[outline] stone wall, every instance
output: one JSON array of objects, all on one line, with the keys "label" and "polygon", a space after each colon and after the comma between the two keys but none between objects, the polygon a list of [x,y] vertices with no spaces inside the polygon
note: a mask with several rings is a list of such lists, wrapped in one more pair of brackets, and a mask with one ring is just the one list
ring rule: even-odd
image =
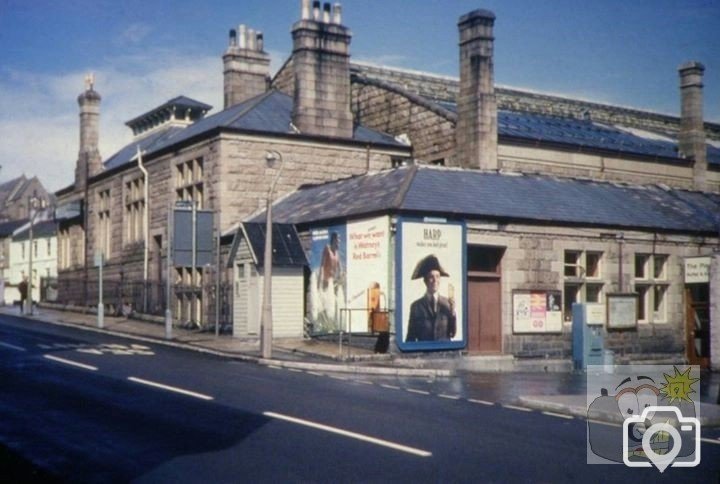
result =
[{"label": "stone wall", "polygon": [[[720,252],[716,252],[712,258],[710,272],[710,358],[712,369],[716,370],[720,370]],[[720,395],[717,396],[720,400]]]},{"label": "stone wall", "polygon": [[705,242],[686,237],[628,231],[623,234],[622,243],[597,229],[575,229],[552,227],[547,228],[513,225],[489,229],[487,225],[469,223],[468,243],[472,244],[504,247],[501,284],[503,352],[520,357],[570,358],[572,354],[572,320],[567,314],[560,334],[513,334],[513,319],[512,296],[514,290],[561,290],[565,301],[564,282],[579,282],[574,279],[566,279],[564,272],[564,251],[590,251],[602,253],[600,277],[586,282],[603,284],[602,301],[609,292],[631,292],[635,290],[635,253],[668,255],[667,278],[662,284],[666,286],[665,319],[638,323],[637,331],[606,331],[606,349],[613,350],[619,359],[628,358],[676,357],[683,353],[685,344],[685,320],[683,298],[683,257],[696,255]]}]

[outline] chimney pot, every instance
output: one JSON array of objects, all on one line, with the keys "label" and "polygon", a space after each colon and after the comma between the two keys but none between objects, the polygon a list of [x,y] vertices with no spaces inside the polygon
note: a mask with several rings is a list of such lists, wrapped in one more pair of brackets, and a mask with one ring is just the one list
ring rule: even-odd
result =
[{"label": "chimney pot", "polygon": [[323,23],[330,23],[331,17],[331,4],[329,3],[324,3],[323,8],[323,17],[322,19]]},{"label": "chimney pot", "polygon": [[248,39],[248,43],[247,48],[250,50],[256,50],[256,35],[254,29],[248,29],[247,34]]},{"label": "chimney pot", "polygon": [[239,48],[243,49],[247,48],[247,30],[246,25],[242,24],[239,26],[238,33],[238,44]]},{"label": "chimney pot", "polygon": [[340,3],[335,3],[333,7],[333,23],[340,25],[342,24],[342,7]]},{"label": "chimney pot", "polygon": [[230,29],[229,34],[229,47],[233,47],[237,46],[237,33],[235,29]]},{"label": "chimney pot", "polygon": [[310,0],[302,0],[301,15],[301,19],[304,20],[309,20],[310,18]]},{"label": "chimney pot", "polygon": [[320,2],[319,0],[315,0],[314,2],[313,0],[313,20],[318,21],[320,20]]},{"label": "chimney pot", "polygon": [[259,52],[263,52],[264,50],[264,37],[262,32],[258,31],[256,34],[256,48]]}]

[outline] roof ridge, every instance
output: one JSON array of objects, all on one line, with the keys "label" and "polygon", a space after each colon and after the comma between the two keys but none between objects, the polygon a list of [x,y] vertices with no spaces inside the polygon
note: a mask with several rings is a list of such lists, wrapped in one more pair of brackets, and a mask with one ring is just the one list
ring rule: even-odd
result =
[{"label": "roof ridge", "polygon": [[408,173],[400,186],[398,192],[393,200],[392,204],[392,208],[397,209],[401,208],[405,198],[414,180],[419,169],[418,165],[414,164],[409,168]]}]

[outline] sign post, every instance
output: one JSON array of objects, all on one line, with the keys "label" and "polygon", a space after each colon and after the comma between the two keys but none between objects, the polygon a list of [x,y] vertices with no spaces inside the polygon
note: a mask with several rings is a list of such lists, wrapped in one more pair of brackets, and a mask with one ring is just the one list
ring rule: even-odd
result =
[{"label": "sign post", "polygon": [[98,286],[98,295],[97,318],[97,325],[101,330],[104,326],[104,314],[103,291],[103,252],[96,252],[94,258],[95,266],[99,268]]}]

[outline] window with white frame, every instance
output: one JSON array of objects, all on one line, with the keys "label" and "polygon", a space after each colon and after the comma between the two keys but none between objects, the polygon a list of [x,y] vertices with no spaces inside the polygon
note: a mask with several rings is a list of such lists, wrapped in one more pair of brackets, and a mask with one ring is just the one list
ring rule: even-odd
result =
[{"label": "window with white frame", "polygon": [[634,283],[635,291],[638,295],[638,318],[640,323],[667,323],[667,295],[669,284],[667,274],[669,256],[662,254],[650,254],[636,253],[634,261]]},{"label": "window with white frame", "polygon": [[585,302],[590,303],[603,303],[604,282],[603,277],[603,253],[599,251],[567,250],[564,253],[564,298],[564,318],[566,322],[572,320],[572,304]]},{"label": "window with white frame", "polygon": [[143,178],[138,178],[125,183],[125,241],[128,243],[138,242],[144,240],[145,206],[144,191],[145,187]]},{"label": "window with white frame", "polygon": [[110,190],[105,190],[98,192],[97,217],[96,248],[104,254],[105,259],[110,258],[111,254],[111,227],[112,227],[110,215],[111,215],[111,205]]},{"label": "window with white frame", "polygon": [[192,201],[197,203],[197,208],[202,210],[204,203],[203,162],[203,158],[199,157],[176,165],[175,174],[176,201]]}]

